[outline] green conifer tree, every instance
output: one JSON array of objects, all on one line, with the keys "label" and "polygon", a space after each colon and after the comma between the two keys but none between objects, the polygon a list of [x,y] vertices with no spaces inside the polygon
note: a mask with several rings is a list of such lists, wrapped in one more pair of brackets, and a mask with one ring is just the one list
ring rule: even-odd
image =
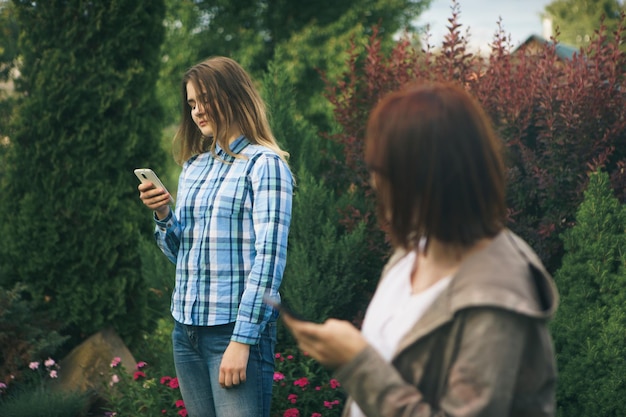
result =
[{"label": "green conifer tree", "polygon": [[111,2],[72,0],[14,1],[20,27],[21,76],[16,82],[20,97],[10,129],[6,173],[0,206],[2,244],[0,248],[0,285],[9,287],[18,281],[27,284],[32,298],[54,318],[65,322],[73,343],[111,324],[130,343],[147,324],[147,286],[141,275],[140,238],[152,233],[149,215],[138,199],[133,168],[147,166],[159,170],[166,158],[160,144],[160,110],[155,97],[155,87],[159,69],[159,48],[163,38],[164,0],[117,1]]},{"label": "green conifer tree", "polygon": [[319,135],[315,127],[302,118],[294,104],[295,96],[286,71],[274,61],[264,80],[264,96],[271,111],[272,128],[278,139],[291,155],[290,161],[296,180],[286,269],[281,290],[284,299],[300,313],[313,321],[321,321],[329,317],[337,317],[351,320],[357,317],[365,308],[379,275],[383,260],[371,256],[366,235],[365,223],[359,222],[353,225],[345,225],[342,209],[363,205],[363,197],[353,190],[335,190],[323,181],[323,172],[328,166],[328,157],[333,151],[333,144]]},{"label": "green conifer tree", "polygon": [[552,325],[559,371],[558,394],[559,415],[565,417],[626,416],[626,405],[618,393],[626,391],[626,317],[625,313],[626,297],[626,209],[613,195],[607,173],[599,172],[591,175],[583,201],[576,214],[576,224],[563,235],[565,254],[562,265],[554,276],[561,295],[561,304]]}]

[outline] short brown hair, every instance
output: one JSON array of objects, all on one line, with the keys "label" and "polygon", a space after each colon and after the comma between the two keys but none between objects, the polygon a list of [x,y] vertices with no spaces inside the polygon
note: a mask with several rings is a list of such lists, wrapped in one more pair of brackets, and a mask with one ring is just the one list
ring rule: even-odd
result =
[{"label": "short brown hair", "polygon": [[461,86],[445,83],[436,83],[409,87],[390,94],[381,100],[371,113],[366,130],[365,162],[377,180],[377,189],[380,219],[388,222],[393,245],[412,248],[421,237],[434,237],[444,242],[468,246],[481,238],[494,236],[504,227],[506,216],[505,189],[505,176],[501,142],[480,105]]}]

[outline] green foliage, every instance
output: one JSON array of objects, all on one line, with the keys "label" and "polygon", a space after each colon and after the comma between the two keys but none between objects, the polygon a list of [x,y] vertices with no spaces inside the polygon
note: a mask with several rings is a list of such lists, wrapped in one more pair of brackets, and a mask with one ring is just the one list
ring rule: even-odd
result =
[{"label": "green foliage", "polygon": [[57,378],[61,367],[49,356],[47,360],[39,361],[32,361],[22,374],[11,380],[6,393],[0,388],[0,416],[7,417],[81,417],[86,414],[89,403],[89,393],[85,392],[71,391],[65,392],[53,389],[50,384]]},{"label": "green foliage", "polygon": [[174,321],[171,315],[168,308],[164,317],[158,319],[156,328],[152,332],[147,332],[142,335],[142,340],[137,344],[133,350],[133,356],[141,358],[150,365],[151,372],[154,374],[156,372],[162,375],[175,375],[175,367],[173,358],[172,333],[174,325]]},{"label": "green foliage", "polygon": [[272,402],[270,417],[322,416],[327,417],[341,416],[346,396],[338,381],[332,378],[332,373],[323,367],[316,361],[310,357],[305,355],[298,349],[291,349],[276,354]]},{"label": "green foliage", "polygon": [[340,208],[348,206],[353,196],[348,194],[339,198],[321,182],[317,181],[305,171],[299,171],[299,184],[294,195],[294,204],[288,258],[282,289],[285,300],[307,318],[321,322],[331,316],[347,319],[354,319],[365,306],[368,300],[361,292],[370,282],[370,290],[378,275],[372,269],[372,262],[368,258],[365,223],[359,223],[353,230],[346,230],[340,223]]},{"label": "green foliage", "polygon": [[83,417],[88,407],[89,399],[87,393],[75,392],[68,393],[36,390],[34,391],[25,391],[15,395],[0,400],[0,415],[4,417]]},{"label": "green foliage", "polygon": [[613,0],[554,0],[545,7],[545,15],[552,20],[553,29],[558,29],[559,33],[559,41],[570,45],[579,46],[586,46],[590,44],[595,32],[600,29],[601,18],[604,16],[604,23],[610,32],[614,31],[618,27],[620,18],[620,13],[625,10],[623,1]]},{"label": "green foliage", "polygon": [[19,28],[16,20],[13,3],[7,0],[0,0],[0,82],[6,81],[10,78],[10,74],[16,67],[18,55],[18,46]]},{"label": "green foliage", "polygon": [[24,370],[28,373],[27,366],[31,358],[43,356],[52,355],[55,351],[66,339],[59,334],[60,325],[51,320],[45,312],[36,312],[32,302],[24,298],[26,286],[17,283],[12,289],[6,290],[0,287],[0,381],[6,384],[15,379],[19,380]]},{"label": "green foliage", "polygon": [[329,169],[333,155],[332,142],[319,137],[315,128],[300,115],[294,103],[297,98],[283,68],[285,64],[278,61],[269,65],[269,71],[264,80],[263,94],[271,111],[272,127],[279,140],[291,154],[291,164],[296,176],[287,264],[282,287],[283,298],[302,314],[316,321],[321,321],[331,316],[352,319],[356,318],[365,307],[378,277],[383,260],[372,255],[367,246],[365,222],[348,223],[343,221],[344,212],[354,207],[363,205],[363,197],[349,187],[336,190],[323,179]]},{"label": "green foliage", "polygon": [[566,253],[561,267],[554,276],[561,295],[561,304],[551,327],[556,348],[559,373],[558,396],[559,416],[569,417],[618,416],[626,415],[626,405],[616,393],[626,390],[626,332],[626,315],[624,309],[626,302],[626,208],[613,196],[607,173],[599,172],[591,175],[583,201],[576,214],[576,225],[564,233],[563,238]]},{"label": "green foliage", "polygon": [[165,35],[161,48],[162,63],[157,86],[158,101],[162,104],[164,111],[164,120],[167,125],[176,124],[179,120],[181,111],[186,111],[181,100],[181,82],[183,74],[187,69],[205,57],[198,55],[203,39],[196,33],[201,24],[200,10],[194,0],[165,0],[166,8],[166,13],[164,21]]},{"label": "green foliage", "polygon": [[[156,244],[153,236],[141,236],[138,245],[141,262],[141,276],[144,277],[149,293],[147,298],[149,309],[149,315],[153,317],[161,317],[166,316],[170,317],[169,313],[171,296],[175,283],[175,265],[170,262],[163,254]],[[150,216],[151,212],[146,210],[146,218]]]},{"label": "green foliage", "polygon": [[[412,22],[429,4],[431,0],[350,0],[346,1],[322,0],[303,2],[296,0],[283,0],[268,2],[264,0],[240,0],[236,2],[228,0],[166,0],[168,11],[166,21],[167,38],[162,51],[164,64],[159,83],[159,96],[167,106],[166,120],[171,124],[180,107],[179,101],[180,77],[188,67],[209,56],[222,55],[233,57],[256,78],[260,79],[271,60],[286,59],[285,67],[301,98],[296,104],[301,113],[325,129],[331,124],[330,109],[322,96],[324,87],[318,70],[337,75],[344,64],[343,54],[352,38],[357,39],[363,36],[361,28],[368,28],[379,23],[388,41],[399,30],[407,28],[414,29]],[[282,47],[282,54],[275,53]]]},{"label": "green foliage", "polygon": [[61,1],[31,2],[15,0],[19,26],[27,29],[21,33],[20,51],[22,56],[21,76],[17,87],[22,96],[16,108],[12,127],[0,215],[12,221],[2,223],[0,232],[6,239],[0,250],[0,262],[3,266],[2,285],[25,281],[35,303],[44,303],[52,318],[63,319],[74,343],[112,323],[128,344],[149,324],[146,310],[147,287],[141,275],[140,235],[151,233],[152,224],[137,196],[134,168],[147,165],[159,171],[165,157],[160,147],[160,112],[154,92],[159,66],[159,49],[163,36],[164,1],[108,2]]},{"label": "green foliage", "polygon": [[329,169],[329,165],[334,158],[340,154],[338,147],[330,141],[320,137],[316,128],[309,120],[300,113],[296,104],[300,97],[289,77],[287,65],[277,58],[269,64],[267,73],[263,76],[262,94],[269,111],[270,121],[274,133],[280,145],[290,153],[289,162],[293,172],[296,173],[302,169],[311,173],[315,176],[321,176]]}]

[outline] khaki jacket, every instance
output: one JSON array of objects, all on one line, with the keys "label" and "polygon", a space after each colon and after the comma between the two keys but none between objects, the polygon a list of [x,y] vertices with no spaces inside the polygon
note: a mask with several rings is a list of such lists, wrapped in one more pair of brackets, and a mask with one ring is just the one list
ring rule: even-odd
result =
[{"label": "khaki jacket", "polygon": [[[347,416],[350,401],[355,401],[367,416],[424,416],[447,416],[542,417],[555,415],[555,396],[556,368],[552,341],[546,324],[558,306],[558,294],[552,279],[533,250],[510,230],[504,230],[484,249],[465,260],[447,288],[401,341],[390,365],[373,348],[368,347],[353,360],[336,371],[336,377],[351,397],[344,411]],[[390,267],[405,254],[398,251],[389,261],[383,272],[382,280]]]}]

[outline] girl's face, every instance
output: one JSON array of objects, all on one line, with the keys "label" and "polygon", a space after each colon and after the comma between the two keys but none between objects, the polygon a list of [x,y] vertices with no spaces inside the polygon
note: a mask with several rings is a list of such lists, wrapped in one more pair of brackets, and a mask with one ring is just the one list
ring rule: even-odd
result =
[{"label": "girl's face", "polygon": [[186,86],[187,96],[187,103],[190,107],[191,111],[191,115],[194,122],[197,125],[203,136],[208,137],[213,137],[215,128],[214,124],[208,116],[203,104],[205,101],[201,93],[196,91],[193,84],[191,82],[187,82]]}]

